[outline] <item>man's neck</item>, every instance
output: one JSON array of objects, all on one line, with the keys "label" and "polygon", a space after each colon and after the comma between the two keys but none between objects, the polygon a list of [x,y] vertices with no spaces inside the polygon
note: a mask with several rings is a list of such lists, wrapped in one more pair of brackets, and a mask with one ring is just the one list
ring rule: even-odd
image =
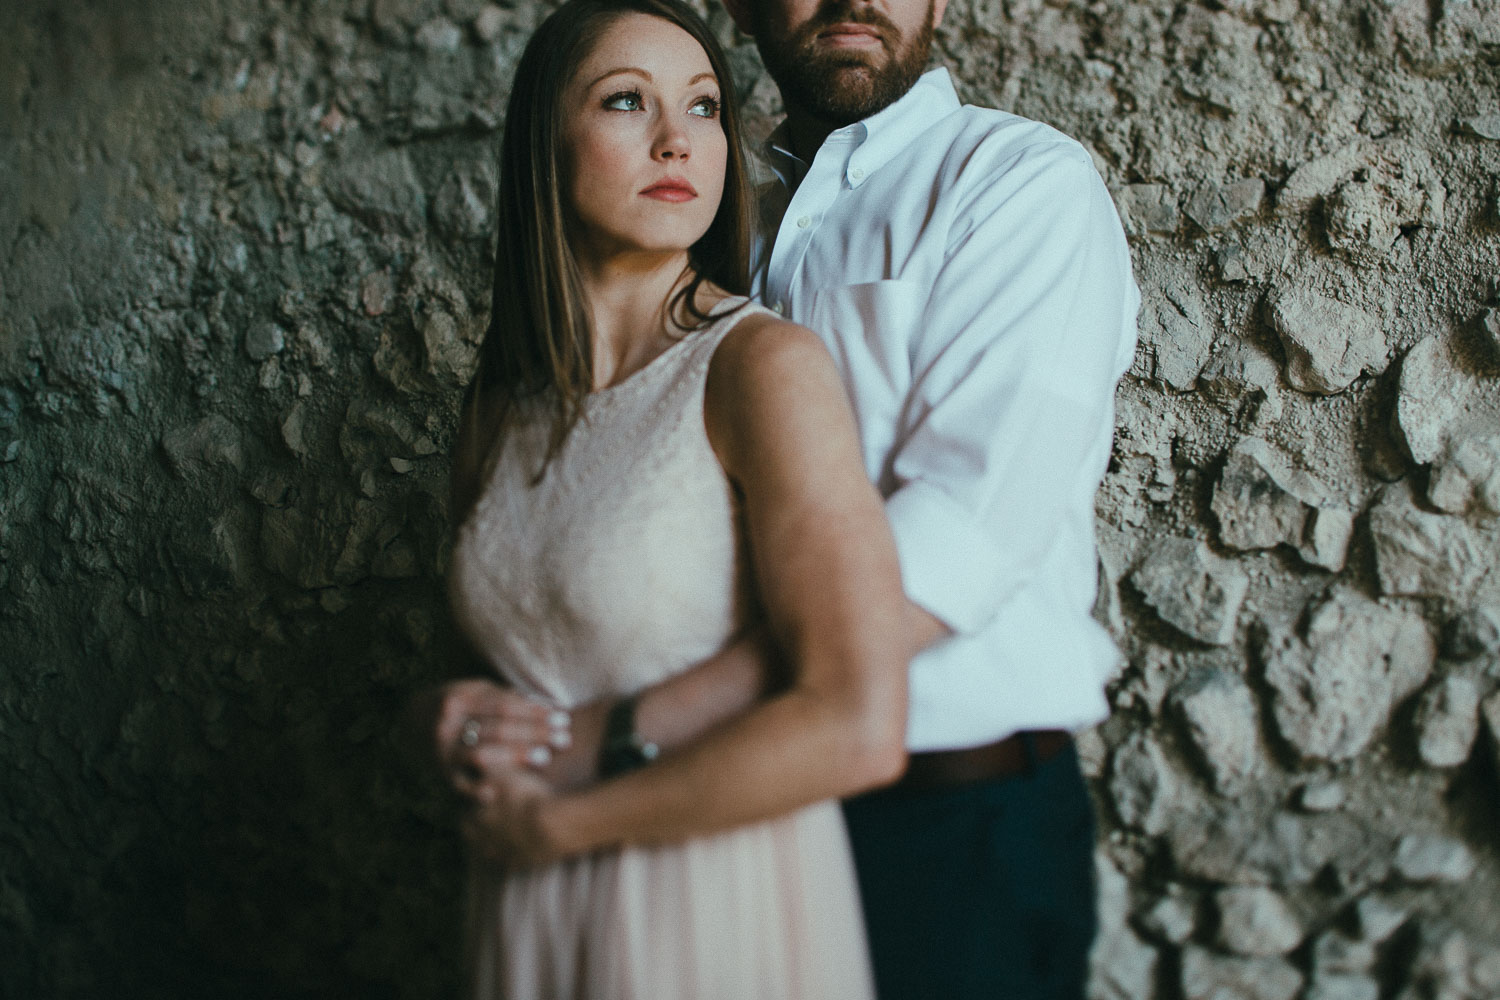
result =
[{"label": "man's neck", "polygon": [[811,163],[827,136],[838,127],[809,113],[794,104],[786,103],[786,128],[791,152],[806,163]]}]

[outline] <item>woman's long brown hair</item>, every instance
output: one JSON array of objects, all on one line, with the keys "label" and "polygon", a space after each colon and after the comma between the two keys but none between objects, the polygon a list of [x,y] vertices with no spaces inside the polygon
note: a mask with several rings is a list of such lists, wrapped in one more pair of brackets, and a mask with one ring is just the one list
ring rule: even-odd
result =
[{"label": "woman's long brown hair", "polygon": [[517,406],[527,399],[547,399],[552,409],[548,447],[538,480],[583,414],[594,376],[590,320],[567,228],[561,135],[562,95],[575,70],[615,19],[630,12],[659,17],[687,31],[704,48],[721,89],[720,121],[728,142],[725,183],[719,208],[708,230],[689,250],[689,279],[666,306],[668,315],[697,329],[709,319],[696,304],[699,287],[707,280],[734,294],[748,294],[752,196],[741,138],[739,111],[730,68],[721,48],[699,16],[679,0],[568,0],[543,22],[531,38],[519,62],[508,104],[500,161],[497,246],[490,321],[480,349],[478,367],[468,389],[461,417],[465,425],[455,457],[455,521],[461,521],[479,488],[490,455],[517,418]]}]

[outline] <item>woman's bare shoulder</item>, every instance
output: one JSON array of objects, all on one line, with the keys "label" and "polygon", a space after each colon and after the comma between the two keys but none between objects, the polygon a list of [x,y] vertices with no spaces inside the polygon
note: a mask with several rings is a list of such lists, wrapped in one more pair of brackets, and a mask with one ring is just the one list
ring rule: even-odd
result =
[{"label": "woman's bare shoulder", "polygon": [[768,311],[758,310],[738,321],[717,347],[710,368],[710,380],[722,382],[773,376],[808,365],[832,370],[832,359],[820,338],[811,330]]}]

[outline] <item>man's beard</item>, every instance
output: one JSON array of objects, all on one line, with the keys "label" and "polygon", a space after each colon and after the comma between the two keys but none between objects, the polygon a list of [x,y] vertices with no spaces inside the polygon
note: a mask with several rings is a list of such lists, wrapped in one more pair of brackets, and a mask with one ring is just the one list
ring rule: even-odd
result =
[{"label": "man's beard", "polygon": [[[837,128],[865,119],[895,102],[909,90],[924,71],[933,38],[934,7],[931,1],[922,28],[903,45],[899,29],[884,15],[868,7],[855,7],[850,0],[833,0],[791,38],[764,24],[757,25],[757,40],[764,64],[788,103]],[[817,34],[839,23],[857,23],[873,28],[879,35],[886,58],[867,52],[819,52],[815,45]],[[768,5],[752,4],[754,10]]]}]

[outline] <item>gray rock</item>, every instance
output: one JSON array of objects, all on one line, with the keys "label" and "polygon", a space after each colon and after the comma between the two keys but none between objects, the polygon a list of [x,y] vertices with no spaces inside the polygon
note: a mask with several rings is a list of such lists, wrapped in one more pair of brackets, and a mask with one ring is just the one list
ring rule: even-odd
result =
[{"label": "gray rock", "polygon": [[1159,745],[1145,733],[1133,733],[1116,751],[1112,759],[1108,788],[1117,813],[1126,825],[1152,835],[1164,832],[1178,799],[1180,781]]},{"label": "gray rock", "polygon": [[1247,685],[1237,676],[1220,671],[1204,671],[1191,676],[1173,692],[1172,703],[1187,730],[1193,745],[1211,775],[1215,787],[1221,794],[1232,795],[1246,788],[1259,773],[1261,757],[1257,736],[1257,723],[1254,697]]},{"label": "gray rock", "polygon": [[1179,226],[1181,217],[1176,195],[1170,186],[1159,184],[1131,184],[1123,187],[1116,194],[1116,201],[1128,231],[1137,236],[1152,233],[1174,233]]},{"label": "gray rock", "polygon": [[1394,860],[1395,871],[1409,882],[1459,882],[1470,877],[1476,866],[1476,858],[1464,843],[1454,838],[1438,835],[1408,835],[1400,840]]},{"label": "gray rock", "polygon": [[1478,326],[1483,338],[1484,345],[1490,356],[1491,360],[1500,359],[1500,309],[1484,309],[1478,318]]},{"label": "gray rock", "polygon": [[1304,816],[1282,811],[1266,812],[1248,807],[1248,803],[1216,800],[1183,803],[1174,810],[1172,824],[1165,835],[1179,876],[1209,882],[1286,888],[1307,885],[1323,870],[1347,868],[1367,880],[1382,878],[1382,852],[1389,853],[1389,844],[1377,837],[1356,818],[1340,813]]},{"label": "gray rock", "polygon": [[282,351],[286,342],[286,332],[274,322],[254,324],[244,337],[244,348],[249,357],[258,362],[266,359]]},{"label": "gray rock", "polygon": [[1322,934],[1314,941],[1311,955],[1314,977],[1353,973],[1363,973],[1373,968],[1378,957],[1375,942],[1351,938],[1337,931],[1330,930]]},{"label": "gray rock", "polygon": [[485,43],[493,43],[500,37],[508,20],[508,16],[505,10],[496,4],[486,4],[473,20],[473,28],[477,36]]},{"label": "gray rock", "polygon": [[1184,213],[1206,232],[1215,232],[1256,214],[1265,195],[1265,183],[1258,177],[1227,183],[1208,183],[1199,188],[1187,203]]},{"label": "gray rock", "polygon": [[337,535],[323,523],[308,517],[294,508],[269,507],[262,512],[260,543],[262,562],[267,568],[307,589],[330,586],[335,583],[334,562],[337,557]]},{"label": "gray rock", "polygon": [[1091,951],[1088,997],[1092,1000],[1130,1000],[1149,995],[1154,981],[1157,956],[1155,949],[1139,939],[1127,925],[1129,902],[1129,885],[1126,878],[1100,850],[1095,855],[1099,931]]},{"label": "gray rock", "polygon": [[1398,204],[1378,185],[1368,180],[1353,180],[1342,185],[1325,200],[1324,219],[1327,239],[1333,248],[1358,263],[1376,264],[1390,255],[1402,233],[1403,215]]},{"label": "gray rock", "polygon": [[1376,896],[1367,896],[1360,899],[1355,903],[1354,912],[1360,940],[1374,946],[1381,944],[1405,923],[1409,915],[1409,910],[1394,905]]},{"label": "gray rock", "polygon": [[1219,521],[1221,540],[1229,547],[1241,550],[1265,549],[1284,544],[1296,549],[1308,562],[1335,571],[1342,568],[1353,525],[1353,513],[1333,506],[1328,489],[1305,472],[1293,469],[1264,441],[1254,437],[1241,439],[1230,453],[1210,505]]},{"label": "gray rock", "polygon": [[436,222],[447,235],[454,238],[488,237],[491,232],[490,206],[495,185],[483,168],[472,166],[455,170],[443,181],[434,200],[433,209]]},{"label": "gray rock", "polygon": [[1297,918],[1279,894],[1264,886],[1237,886],[1219,889],[1214,896],[1218,917],[1218,944],[1234,953],[1249,956],[1273,956],[1287,954],[1301,943],[1303,932]]},{"label": "gray rock", "polygon": [[1428,501],[1436,508],[1446,513],[1459,514],[1476,511],[1489,516],[1500,512],[1500,433],[1481,437],[1450,437],[1440,456],[1434,460],[1427,490]]},{"label": "gray rock", "polygon": [[1348,760],[1363,751],[1385,723],[1393,706],[1421,685],[1430,673],[1437,652],[1422,618],[1410,613],[1386,608],[1351,591],[1342,590],[1312,611],[1301,639],[1286,627],[1268,628],[1259,651],[1267,682],[1273,690],[1272,714],[1283,737],[1304,759],[1330,761]]},{"label": "gray rock", "polygon": [[1303,1000],[1379,1000],[1380,994],[1379,982],[1373,975],[1350,973],[1315,974],[1311,983],[1303,995]]},{"label": "gray rock", "polygon": [[1483,995],[1494,995],[1500,992],[1500,949],[1491,949],[1475,957],[1472,967],[1471,980]]},{"label": "gray rock", "polygon": [[1420,464],[1430,463],[1439,456],[1446,440],[1448,424],[1454,419],[1461,395],[1453,393],[1453,372],[1445,344],[1438,337],[1428,337],[1411,348],[1401,362],[1397,404],[1394,418],[1395,428],[1412,459]]},{"label": "gray rock", "polygon": [[1185,1000],[1292,1000],[1303,986],[1303,975],[1284,959],[1274,957],[1240,958],[1215,954],[1201,947],[1189,946],[1183,950],[1181,958],[1181,990]]},{"label": "gray rock", "polygon": [[1446,338],[1429,337],[1412,347],[1402,361],[1394,420],[1398,439],[1415,462],[1434,465],[1429,485],[1432,504],[1442,510],[1461,511],[1475,505],[1500,514],[1500,402],[1500,381],[1473,373],[1473,360],[1457,357],[1458,346]]},{"label": "gray rock", "polygon": [[1378,373],[1387,353],[1380,321],[1366,311],[1306,290],[1281,288],[1270,301],[1270,320],[1286,355],[1285,378],[1291,386],[1304,393],[1326,395],[1342,392],[1364,372]]},{"label": "gray rock", "polygon": [[1199,372],[1197,388],[1222,406],[1235,408],[1238,426],[1248,428],[1280,419],[1283,405],[1279,385],[1279,370],[1273,360],[1251,345],[1238,341],[1212,353]]},{"label": "gray rock", "polygon": [[1336,781],[1310,782],[1300,788],[1298,794],[1298,806],[1306,812],[1328,812],[1339,808],[1345,803],[1347,793],[1343,785]]},{"label": "gray rock", "polygon": [[1457,125],[1460,131],[1483,139],[1494,140],[1500,140],[1500,114],[1487,114],[1467,117],[1458,120]]},{"label": "gray rock", "polygon": [[311,449],[306,437],[306,422],[308,414],[308,408],[305,401],[299,400],[287,413],[280,425],[283,442],[290,451],[299,458],[307,458]]},{"label": "gray rock", "polygon": [[1404,482],[1386,487],[1369,514],[1369,528],[1374,545],[1380,590],[1386,595],[1443,597],[1459,605],[1472,603],[1491,568],[1500,562],[1496,540],[1460,518],[1420,510],[1413,501],[1409,485]]},{"label": "gray rock", "polygon": [[1484,607],[1474,607],[1456,616],[1448,622],[1443,635],[1443,655],[1449,659],[1467,661],[1482,655],[1500,654],[1500,608]]},{"label": "gray rock", "polygon": [[430,312],[419,321],[419,329],[423,340],[427,373],[444,382],[455,385],[467,383],[477,359],[477,348],[463,337],[456,320],[446,311],[437,309]]},{"label": "gray rock", "polygon": [[418,46],[429,53],[452,53],[457,51],[463,40],[462,30],[450,21],[443,18],[436,18],[425,23],[416,33],[415,40]]},{"label": "gray rock", "polygon": [[222,414],[211,414],[195,424],[176,428],[163,434],[161,444],[172,468],[181,477],[210,466],[226,466],[238,471],[244,471],[245,459],[241,433],[235,424]]},{"label": "gray rock", "polygon": [[1369,150],[1364,143],[1352,143],[1301,165],[1292,173],[1277,194],[1276,203],[1279,210],[1301,211],[1331,192],[1343,181],[1368,162]]},{"label": "gray rock", "polygon": [[1142,348],[1151,360],[1151,376],[1178,391],[1189,391],[1196,385],[1200,372],[1210,355],[1213,343],[1213,332],[1197,293],[1181,286],[1169,285],[1163,291],[1160,299],[1153,296],[1141,312],[1140,333]]},{"label": "gray rock", "polygon": [[1131,576],[1133,584],[1162,619],[1192,638],[1214,645],[1226,645],[1233,640],[1238,612],[1249,586],[1248,576],[1233,562],[1215,555],[1204,544],[1185,538],[1167,538],[1157,545]]},{"label": "gray rock", "polygon": [[1500,772],[1500,692],[1496,692],[1488,697],[1481,703],[1480,714],[1489,733],[1489,743],[1494,756],[1494,763],[1496,770]]},{"label": "gray rock", "polygon": [[1091,1000],[1136,1000],[1153,995],[1158,957],[1156,950],[1138,937],[1127,926],[1101,932],[1093,947],[1090,958],[1091,966],[1086,996]]},{"label": "gray rock", "polygon": [[409,156],[404,148],[382,150],[370,156],[342,161],[328,171],[325,182],[329,198],[337,207],[378,229],[397,229],[414,235],[422,230],[426,207],[426,196]]},{"label": "gray rock", "polygon": [[1420,757],[1431,767],[1452,767],[1463,763],[1468,759],[1478,732],[1479,722],[1478,713],[1480,692],[1476,684],[1466,677],[1449,676],[1432,685],[1420,697],[1413,720]]},{"label": "gray rock", "polygon": [[1160,898],[1139,916],[1136,922],[1145,933],[1170,944],[1180,944],[1191,938],[1196,928],[1196,908],[1192,900],[1180,894],[1168,893]]}]

